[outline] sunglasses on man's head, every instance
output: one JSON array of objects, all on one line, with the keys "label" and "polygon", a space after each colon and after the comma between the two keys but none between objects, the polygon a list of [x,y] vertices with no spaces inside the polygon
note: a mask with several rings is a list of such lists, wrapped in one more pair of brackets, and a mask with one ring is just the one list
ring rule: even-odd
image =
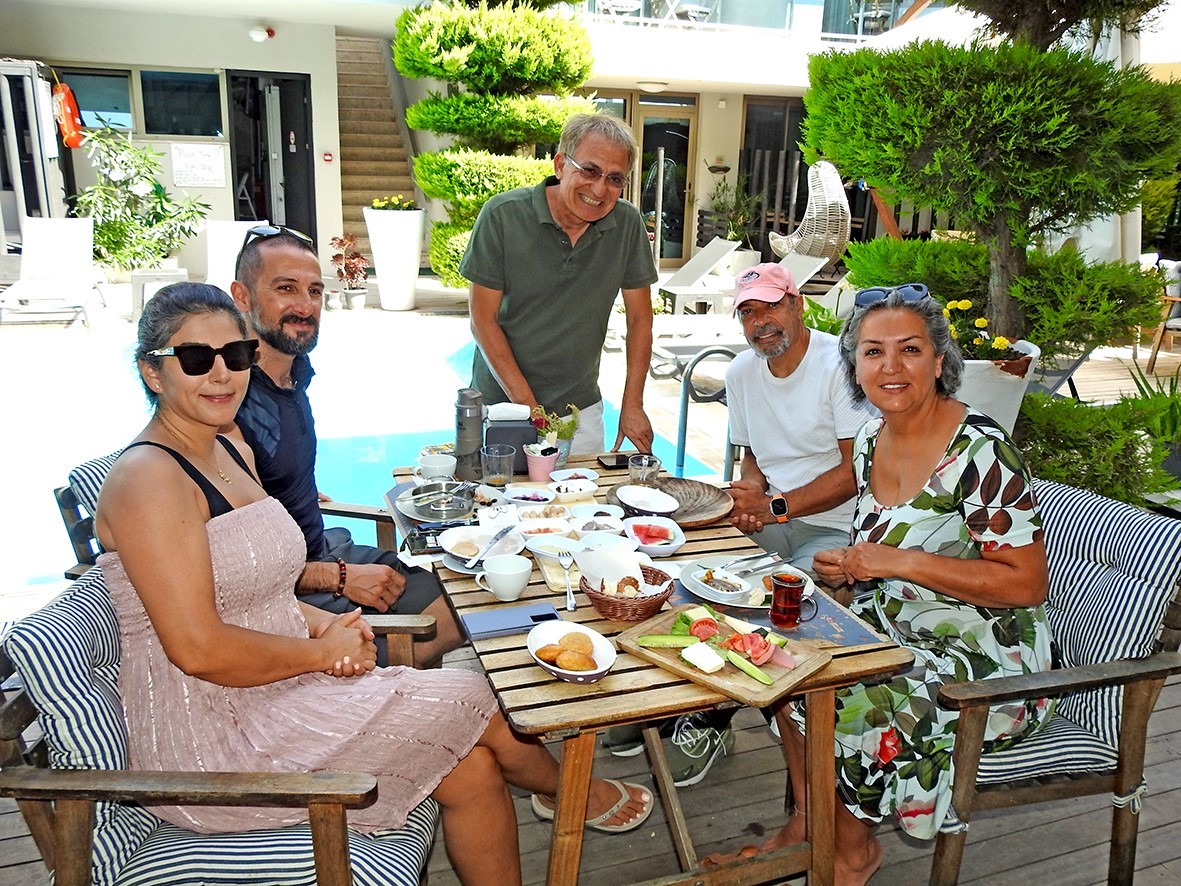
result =
[{"label": "sunglasses on man's head", "polygon": [[872,287],[861,289],[856,292],[854,301],[855,307],[865,307],[887,300],[895,291],[899,294],[904,302],[917,302],[929,296],[927,285],[919,283],[908,283],[893,287]]},{"label": "sunglasses on man's head", "polygon": [[189,376],[198,376],[206,374],[212,370],[216,356],[221,355],[227,369],[236,372],[247,370],[258,360],[259,339],[248,339],[231,342],[217,349],[205,344],[187,344],[158,349],[148,352],[148,356],[175,356],[178,360],[183,373]]},{"label": "sunglasses on man's head", "polygon": [[300,231],[283,226],[273,225],[259,225],[249,228],[243,242],[242,248],[255,240],[265,240],[285,234],[305,242],[310,246],[315,244],[310,236]]}]

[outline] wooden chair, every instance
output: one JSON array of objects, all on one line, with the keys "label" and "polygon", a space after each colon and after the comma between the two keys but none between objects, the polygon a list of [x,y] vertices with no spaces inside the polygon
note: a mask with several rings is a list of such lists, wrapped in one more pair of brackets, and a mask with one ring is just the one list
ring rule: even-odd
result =
[{"label": "wooden chair", "polygon": [[827,264],[835,263],[844,253],[851,229],[851,213],[843,182],[835,166],[827,161],[819,161],[810,167],[808,175],[809,194],[804,216],[796,230],[786,236],[770,231],[768,237],[772,250],[781,257],[794,254],[824,258]]},{"label": "wooden chair", "polygon": [[[403,828],[364,835],[346,828],[345,809],[369,806],[377,795],[376,779],[363,773],[280,773],[128,772],[126,730],[118,689],[119,631],[101,571],[94,568],[45,608],[21,620],[6,637],[0,657],[0,683],[17,674],[20,686],[0,693],[0,796],[15,797],[41,855],[58,886],[85,884],[197,884],[263,882],[295,886],[365,884],[418,885],[432,845],[438,808],[432,799],[415,808]],[[161,821],[140,804],[173,804],[307,807],[309,824],[242,833],[200,835]],[[34,719],[43,737],[28,740]]]},{"label": "wooden chair", "polygon": [[[85,462],[69,472],[68,485],[53,490],[77,563],[65,571],[65,578],[76,580],[94,564],[101,548],[94,536],[93,517],[102,483],[122,450],[118,450],[110,454]],[[335,502],[322,502],[320,508],[323,515],[369,520],[375,524],[378,547],[388,550],[397,550],[396,525],[390,511],[384,508]]]},{"label": "wooden chair", "polygon": [[[1181,672],[1181,521],[1147,513],[1086,491],[1045,481],[1034,482],[1042,511],[1051,580],[1045,608],[1052,627],[1058,666],[1049,672],[952,684],[940,690],[940,703],[960,711],[954,754],[953,820],[945,823],[937,840],[930,880],[931,884],[956,884],[972,811],[1096,794],[1111,794],[1114,805],[1108,883],[1131,885],[1134,873],[1139,811],[1146,788],[1143,777],[1147,722],[1167,676]],[[990,706],[1025,698],[1057,698],[1055,714],[1040,731],[1003,751],[981,755],[982,738]]]},{"label": "wooden chair", "polygon": [[1166,335],[1169,339],[1169,350],[1173,347],[1175,337],[1181,336],[1181,261],[1161,261],[1159,265],[1165,276],[1166,288],[1162,296],[1163,306],[1162,319],[1154,335],[1150,354],[1146,369],[1147,373],[1153,373],[1160,347]]}]

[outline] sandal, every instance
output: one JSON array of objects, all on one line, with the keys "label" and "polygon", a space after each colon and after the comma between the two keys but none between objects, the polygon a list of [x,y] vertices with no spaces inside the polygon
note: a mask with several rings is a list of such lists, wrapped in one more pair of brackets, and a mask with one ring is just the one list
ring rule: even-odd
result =
[{"label": "sandal", "polygon": [[[628,832],[637,828],[646,821],[654,808],[655,800],[653,792],[641,785],[621,782],[613,779],[606,779],[607,783],[615,787],[619,792],[620,796],[618,801],[602,814],[585,821],[585,826],[593,830],[611,834]],[[628,788],[637,788],[643,790],[648,796],[648,800],[640,814],[634,819],[618,824],[606,824],[632,799]],[[531,803],[534,814],[541,820],[552,821],[555,817],[555,810],[547,807],[541,803],[539,794],[532,794]]]}]

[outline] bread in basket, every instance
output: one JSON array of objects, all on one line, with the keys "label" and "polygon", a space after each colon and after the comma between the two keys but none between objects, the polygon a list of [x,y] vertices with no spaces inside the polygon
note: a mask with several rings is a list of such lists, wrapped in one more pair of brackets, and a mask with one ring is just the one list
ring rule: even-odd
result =
[{"label": "bread in basket", "polygon": [[655,615],[674,591],[674,582],[668,573],[647,565],[642,565],[641,569],[645,584],[662,587],[658,593],[629,597],[602,593],[599,589],[591,587],[585,576],[580,579],[580,589],[591,601],[597,611],[607,618],[619,621],[642,621]]}]

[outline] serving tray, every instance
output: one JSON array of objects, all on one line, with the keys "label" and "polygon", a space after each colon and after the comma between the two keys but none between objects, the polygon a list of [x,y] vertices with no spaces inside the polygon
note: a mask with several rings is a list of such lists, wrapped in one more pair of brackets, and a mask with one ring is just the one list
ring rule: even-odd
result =
[{"label": "serving tray", "polygon": [[[797,663],[791,670],[770,662],[759,667],[775,681],[770,685],[766,685],[749,676],[730,663],[713,674],[704,673],[680,657],[681,649],[640,647],[636,641],[641,636],[651,634],[668,634],[678,614],[695,606],[683,604],[660,613],[618,635],[615,639],[618,647],[634,655],[747,705],[765,707],[787,694],[806,678],[828,664],[831,659],[831,654],[788,638],[786,649]],[[736,633],[727,623],[719,621],[719,637],[723,640]]]},{"label": "serving tray", "polygon": [[[712,485],[689,479],[664,476],[655,482],[655,487],[676,499],[681,506],[669,516],[683,528],[698,528],[714,524],[726,517],[733,508],[733,499],[723,491]],[[611,504],[621,505],[613,486],[605,494],[606,501]]]}]

